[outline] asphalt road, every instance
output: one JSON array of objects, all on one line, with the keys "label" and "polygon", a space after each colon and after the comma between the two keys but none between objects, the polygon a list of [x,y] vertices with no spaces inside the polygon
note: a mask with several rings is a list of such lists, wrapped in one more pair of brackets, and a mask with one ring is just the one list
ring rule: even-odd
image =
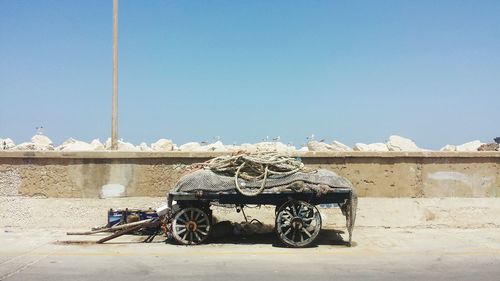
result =
[{"label": "asphalt road", "polygon": [[65,236],[62,230],[36,230],[0,229],[0,280],[49,280],[53,281],[104,280],[254,280],[410,280],[500,280],[500,228],[470,229],[407,229],[361,228],[356,230],[354,247],[348,248],[343,245],[336,232],[327,230],[322,232],[317,246],[305,249],[292,249],[277,247],[274,235],[261,235],[245,238],[240,237],[198,246],[178,246],[164,243],[159,239],[149,244],[138,243],[141,237],[128,236],[108,244],[98,245],[85,242],[97,238],[86,236]]}]

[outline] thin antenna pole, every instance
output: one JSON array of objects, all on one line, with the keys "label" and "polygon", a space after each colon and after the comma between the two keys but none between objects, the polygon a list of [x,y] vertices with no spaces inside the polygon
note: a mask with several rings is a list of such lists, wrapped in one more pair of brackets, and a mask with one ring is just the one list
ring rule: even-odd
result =
[{"label": "thin antenna pole", "polygon": [[112,71],[112,123],[111,146],[111,150],[117,150],[118,146],[118,120],[117,115],[118,107],[117,102],[118,104],[118,0],[113,0],[113,34],[112,36],[113,40]]}]

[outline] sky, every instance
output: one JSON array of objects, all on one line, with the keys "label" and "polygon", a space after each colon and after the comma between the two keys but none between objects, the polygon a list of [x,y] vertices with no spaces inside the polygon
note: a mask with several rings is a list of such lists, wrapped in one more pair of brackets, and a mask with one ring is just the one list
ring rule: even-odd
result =
[{"label": "sky", "polygon": [[[459,144],[478,139],[487,143],[500,134],[500,1],[381,1],[200,1],[119,0],[119,137],[136,144],[167,138],[178,144],[194,141],[212,141],[218,137],[226,144],[254,142],[279,137],[282,142],[300,146],[312,135],[327,142],[337,140],[346,144],[384,142],[393,134],[410,138],[423,148],[438,149],[446,144]],[[57,144],[70,137],[86,141],[97,138],[105,140],[111,135],[112,49],[112,1],[94,0],[0,0],[0,138],[10,137],[17,143],[28,141],[39,126]]]}]

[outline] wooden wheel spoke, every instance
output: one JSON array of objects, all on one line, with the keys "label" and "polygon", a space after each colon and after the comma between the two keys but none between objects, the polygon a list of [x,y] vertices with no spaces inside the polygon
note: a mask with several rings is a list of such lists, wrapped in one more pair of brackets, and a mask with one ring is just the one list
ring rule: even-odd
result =
[{"label": "wooden wheel spoke", "polygon": [[196,208],[192,207],[190,208],[182,209],[177,213],[173,219],[172,224],[172,234],[174,239],[181,244],[185,245],[198,244],[203,242],[209,235],[210,223],[208,216],[203,210]]},{"label": "wooden wheel spoke", "polygon": [[298,216],[301,212],[303,205],[301,204],[299,204],[299,206],[297,210],[297,214]]},{"label": "wooden wheel spoke", "polygon": [[280,225],[282,226],[280,227],[291,227],[291,222],[287,220],[288,221],[286,221]]},{"label": "wooden wheel spoke", "polygon": [[276,231],[278,234],[278,238],[286,245],[294,247],[303,247],[308,245],[314,241],[318,234],[321,228],[321,218],[319,215],[319,211],[312,205],[303,201],[293,201],[291,200],[281,206],[276,213]]},{"label": "wooden wheel spoke", "polygon": [[201,241],[202,240],[198,234],[197,232],[199,231],[195,231],[194,233],[196,238],[199,240],[197,241]]},{"label": "wooden wheel spoke", "polygon": [[309,238],[313,235],[305,228],[302,228],[302,232],[304,232]]},{"label": "wooden wheel spoke", "polygon": [[291,232],[292,228],[290,226],[288,229],[284,234],[285,236]]}]

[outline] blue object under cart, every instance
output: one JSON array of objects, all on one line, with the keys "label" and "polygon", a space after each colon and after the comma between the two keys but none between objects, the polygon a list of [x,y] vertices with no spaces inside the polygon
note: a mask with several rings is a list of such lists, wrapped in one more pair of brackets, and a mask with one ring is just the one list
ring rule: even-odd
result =
[{"label": "blue object under cart", "polygon": [[108,220],[107,227],[111,227],[117,225],[129,223],[154,218],[158,218],[156,211],[150,208],[145,210],[143,209],[131,209],[125,208],[127,209],[109,209],[107,214]]}]

